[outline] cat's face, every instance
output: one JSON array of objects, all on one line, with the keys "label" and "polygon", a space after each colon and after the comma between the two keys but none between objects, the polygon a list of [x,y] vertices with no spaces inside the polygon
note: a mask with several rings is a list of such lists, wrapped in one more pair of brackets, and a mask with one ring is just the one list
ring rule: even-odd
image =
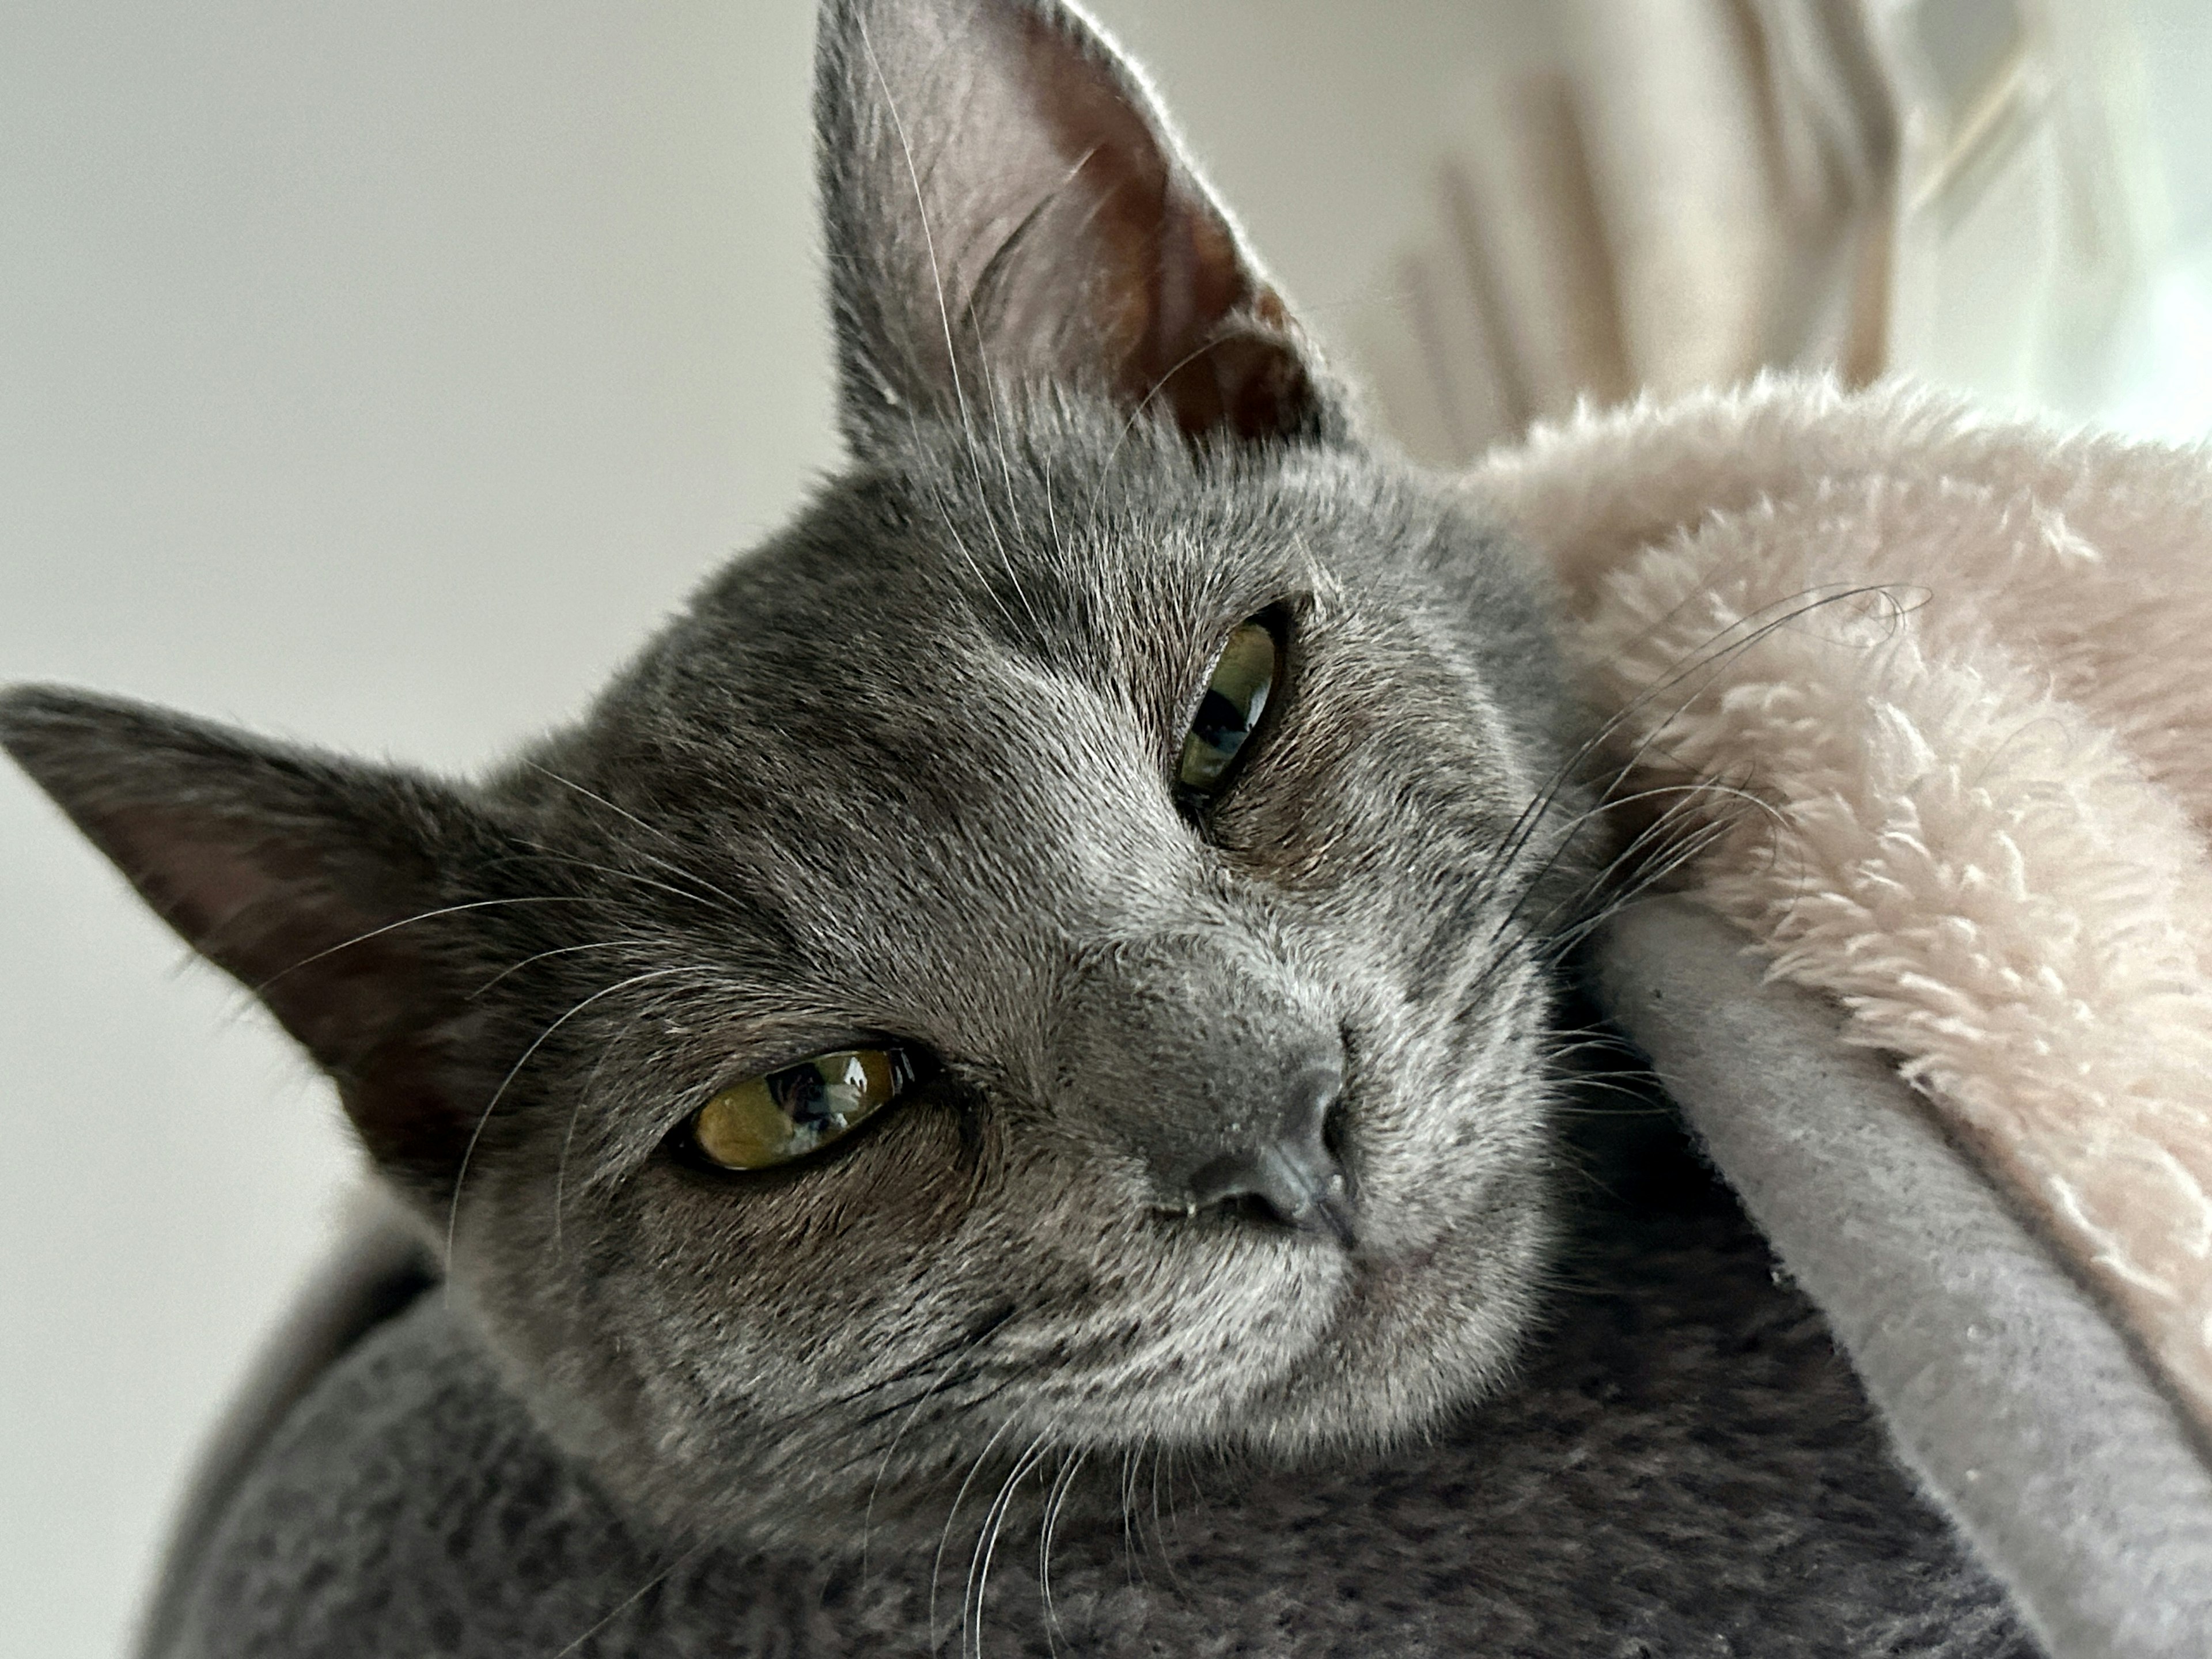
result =
[{"label": "cat's face", "polygon": [[[1476,529],[1352,457],[1312,450],[1210,466],[1102,411],[1031,425],[1003,451],[942,434],[864,483],[832,489],[799,527],[714,583],[578,734],[557,741],[499,787],[532,841],[574,862],[533,877],[587,903],[511,908],[501,963],[565,949],[505,982],[531,1002],[510,1042],[593,996],[515,1077],[456,1208],[455,1273],[527,1376],[585,1368],[580,1395],[617,1417],[574,1437],[629,1437],[650,1485],[703,1507],[891,1470],[969,1460],[990,1440],[1088,1447],[1243,1443],[1283,1451],[1422,1424],[1493,1376],[1514,1340],[1545,1234],[1545,988],[1535,942],[1511,919],[1550,847],[1499,857],[1549,765],[1504,700],[1535,692],[1517,653],[1541,652],[1533,618]],[[909,1098],[815,1156],[760,1175],[724,1175],[683,1156],[686,1119],[724,1084],[817,1054],[888,1042],[921,1057]],[[1309,1074],[1322,1073],[1326,1154],[1340,1164],[1342,1227],[1295,1228],[1252,1195],[1197,1208],[1190,1178],[1218,1156],[1274,1139]],[[1225,787],[1179,799],[1176,755],[1224,638],[1257,615],[1281,641],[1275,690]],[[682,1445],[673,1472],[646,1448]]]},{"label": "cat's face", "polygon": [[[1275,297],[1162,133],[1143,91],[1073,17],[1029,5],[853,0],[826,14],[821,81],[825,203],[854,464],[790,530],[725,571],[577,726],[471,788],[300,755],[150,712],[55,693],[17,694],[0,718],[10,746],[195,945],[252,985],[336,1078],[368,1146],[422,1215],[508,1376],[556,1434],[635,1504],[670,1523],[835,1541],[872,1500],[885,1513],[988,1453],[1207,1445],[1289,1455],[1402,1433],[1480,1392],[1512,1349],[1546,1245],[1548,949],[1579,888],[1554,799],[1559,693],[1526,575],[1451,500],[1369,452]],[[700,1113],[733,1097],[756,1115],[812,1057],[859,1053],[889,1102],[846,1134],[733,1159]]]}]

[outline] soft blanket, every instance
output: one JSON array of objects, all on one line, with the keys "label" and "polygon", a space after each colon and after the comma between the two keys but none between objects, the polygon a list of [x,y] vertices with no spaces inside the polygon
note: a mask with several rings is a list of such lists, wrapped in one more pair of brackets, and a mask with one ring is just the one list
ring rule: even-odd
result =
[{"label": "soft blanket", "polygon": [[1747,394],[1583,420],[1494,459],[1474,480],[1549,555],[1567,586],[1581,666],[1638,775],[1730,781],[1773,809],[1746,811],[1733,793],[1711,798],[1735,827],[1698,861],[1699,896],[1770,950],[1777,973],[1839,998],[1850,1040],[1887,1050],[2113,1304],[2200,1423],[2212,1425],[2212,462],[2204,454],[1975,422],[1960,406],[1895,391],[1847,398],[1822,387],[1777,381]]},{"label": "soft blanket", "polygon": [[[1624,1023],[1675,1062],[1668,1078],[1753,1209],[1844,1335],[1909,1455],[2009,1576],[2057,1651],[2113,1651],[2114,1620],[2212,1650],[2212,1513],[2200,1455],[2212,1421],[2212,455],[1977,419],[1959,404],[1893,387],[1850,398],[1823,384],[1771,380],[1742,393],[1583,416],[1490,459],[1468,483],[1549,556],[1565,587],[1571,647],[1606,724],[1601,763],[1647,811],[1646,842],[1696,851],[1684,877],[1698,905],[1731,921],[1774,975],[1833,997],[1845,1042],[1880,1051],[2038,1239],[1993,1281],[1957,1296],[1936,1282],[1990,1248],[1990,1214],[1872,1160],[1832,1161],[1851,1115],[1818,1074],[1771,1073],[1756,1098],[1723,1106],[1759,1060],[1757,1022],[1735,1024],[1688,979],[1666,1009],[1671,925],[1647,919],[1613,939],[1609,986]],[[2077,1315],[2092,1304],[2118,1335],[2090,1357]],[[2132,1549],[2115,1552],[2118,1534],[2111,1504],[2130,1510]],[[1781,1172],[1760,1163],[1795,1137]]]}]

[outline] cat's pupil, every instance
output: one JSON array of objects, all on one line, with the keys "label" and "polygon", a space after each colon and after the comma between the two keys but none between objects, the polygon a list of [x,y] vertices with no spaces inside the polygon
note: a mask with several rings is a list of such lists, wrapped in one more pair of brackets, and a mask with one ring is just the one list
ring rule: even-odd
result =
[{"label": "cat's pupil", "polygon": [[843,1127],[841,1115],[830,1107],[829,1088],[817,1064],[806,1064],[773,1074],[766,1080],[772,1097],[800,1133],[819,1133]]},{"label": "cat's pupil", "polygon": [[1255,618],[1234,629],[1217,659],[1184,742],[1178,763],[1177,780],[1187,789],[1203,791],[1218,787],[1252,734],[1267,703],[1276,672],[1278,653],[1275,637],[1266,623]]},{"label": "cat's pupil", "polygon": [[1194,720],[1194,730],[1201,741],[1233,756],[1250,732],[1251,716],[1217,690],[1209,688]]}]

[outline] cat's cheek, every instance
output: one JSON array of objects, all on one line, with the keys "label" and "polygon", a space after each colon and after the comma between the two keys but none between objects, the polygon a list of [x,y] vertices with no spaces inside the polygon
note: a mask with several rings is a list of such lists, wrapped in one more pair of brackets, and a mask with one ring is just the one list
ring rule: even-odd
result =
[{"label": "cat's cheek", "polygon": [[1426,1077],[1413,1067],[1401,1135],[1387,1138],[1371,1161],[1367,1202],[1374,1232],[1344,1317],[1303,1376],[1308,1379],[1291,1413],[1319,1426],[1364,1418],[1382,1439],[1417,1430],[1488,1391],[1502,1375],[1530,1320],[1555,1236],[1554,1090],[1528,1020],[1496,1026],[1489,1042],[1473,1053],[1441,1045],[1433,1051],[1443,1069]]},{"label": "cat's cheek", "polygon": [[829,1156],[768,1174],[726,1174],[658,1156],[604,1188],[569,1185],[557,1231],[550,1211],[550,1182],[486,1182],[455,1249],[456,1275],[486,1309],[538,1309],[514,1332],[495,1332],[499,1346],[531,1348],[531,1366],[553,1376],[617,1354],[665,1434],[690,1418],[713,1418],[720,1378],[750,1369],[784,1382],[780,1397],[750,1396],[749,1413],[802,1413],[824,1389],[880,1358],[881,1334],[915,1319],[915,1290],[965,1218],[973,1194],[970,1158],[954,1113],[927,1107],[868,1128]]},{"label": "cat's cheek", "polygon": [[[1381,1269],[1390,1289],[1420,1288],[1420,1278],[1447,1255],[1486,1250],[1493,1242],[1510,1256],[1517,1248],[1510,1236],[1490,1239],[1501,1218],[1544,1205],[1551,1176],[1553,1085],[1533,1058],[1510,1053],[1497,1066],[1468,1066],[1448,1050],[1441,1050],[1366,1091],[1347,1127],[1347,1162],[1354,1174],[1362,1268]],[[1449,1293],[1449,1279],[1437,1280]]]},{"label": "cat's cheek", "polygon": [[1106,1362],[1040,1372],[1035,1405],[1079,1443],[1114,1449],[1136,1441],[1200,1447],[1237,1437],[1250,1419],[1253,1403],[1279,1389],[1324,1340],[1340,1312],[1355,1272],[1347,1259],[1317,1248],[1305,1252],[1285,1251],[1264,1267],[1245,1262],[1231,1272],[1208,1262],[1147,1307],[1135,1340]]},{"label": "cat's cheek", "polygon": [[652,1172],[659,1196],[635,1206],[636,1225],[652,1234],[651,1257],[661,1262],[669,1291],[735,1329],[788,1330],[796,1346],[823,1309],[867,1309],[939,1256],[966,1220],[975,1200],[972,1155],[953,1113],[924,1108],[862,1130],[853,1141],[784,1170],[739,1175],[678,1167]]},{"label": "cat's cheek", "polygon": [[1340,1316],[1279,1386],[1252,1403],[1241,1439],[1258,1452],[1296,1458],[1350,1444],[1382,1445],[1431,1430],[1449,1414],[1482,1399],[1504,1382],[1535,1314],[1543,1270],[1557,1238],[1553,1210],[1543,1189],[1523,1188],[1502,1194],[1455,1229],[1407,1255],[1369,1259],[1341,1298]]}]

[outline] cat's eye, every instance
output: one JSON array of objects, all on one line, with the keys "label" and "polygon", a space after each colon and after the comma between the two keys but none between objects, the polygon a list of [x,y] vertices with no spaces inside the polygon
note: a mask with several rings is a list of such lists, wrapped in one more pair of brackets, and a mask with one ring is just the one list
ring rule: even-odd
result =
[{"label": "cat's eye", "polygon": [[899,1049],[855,1049],[826,1053],[787,1067],[746,1079],[720,1091],[691,1118],[690,1135],[699,1153],[715,1166],[733,1170],[762,1170],[799,1159],[844,1135],[898,1097],[913,1081],[912,1061]]},{"label": "cat's eye", "polygon": [[1186,789],[1204,793],[1218,787],[1260,721],[1277,677],[1279,652],[1274,633],[1257,618],[1243,623],[1232,632],[1212,667],[1206,687],[1182,746],[1176,781]]}]

